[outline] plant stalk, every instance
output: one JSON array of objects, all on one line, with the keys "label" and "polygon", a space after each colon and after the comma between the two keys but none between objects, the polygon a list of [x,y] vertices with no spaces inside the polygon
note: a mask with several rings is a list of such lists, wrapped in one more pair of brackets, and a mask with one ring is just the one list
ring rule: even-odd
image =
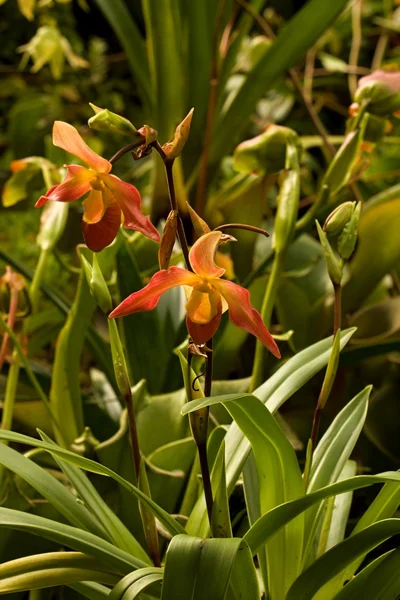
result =
[{"label": "plant stalk", "polygon": [[[282,253],[275,254],[275,255],[262,306],[261,313],[262,320],[267,328],[269,327],[276,298],[278,284],[280,275],[282,271],[284,260]],[[264,346],[258,339],[256,342],[256,348],[252,374],[250,390],[253,391],[262,384],[265,350]]]},{"label": "plant stalk", "polygon": [[33,279],[31,284],[29,288],[29,294],[31,302],[32,309],[32,313],[36,313],[38,308],[40,297],[40,290],[44,274],[48,259],[51,253],[50,249],[41,249],[38,262],[35,269]]},{"label": "plant stalk", "polygon": [[334,284],[334,319],[333,334],[336,335],[338,330],[341,329],[342,315],[341,303],[342,297],[342,288],[341,284]]},{"label": "plant stalk", "polygon": [[[21,363],[19,356],[15,349],[12,354],[12,359],[7,378],[2,414],[2,417],[0,427],[2,429],[8,430],[12,428],[13,416],[16,393]],[[8,444],[3,439],[1,443]]]},{"label": "plant stalk", "polygon": [[141,456],[137,429],[135,412],[132,395],[129,391],[124,397],[127,409],[129,434],[130,437],[132,454],[137,482],[139,479]]}]

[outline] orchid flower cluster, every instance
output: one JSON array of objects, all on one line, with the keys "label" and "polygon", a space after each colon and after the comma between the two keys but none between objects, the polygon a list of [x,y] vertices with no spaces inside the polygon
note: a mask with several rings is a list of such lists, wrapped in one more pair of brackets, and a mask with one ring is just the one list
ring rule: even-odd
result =
[{"label": "orchid flower cluster", "polygon": [[[189,334],[196,345],[203,345],[214,336],[223,314],[227,309],[232,323],[258,338],[271,353],[279,358],[280,352],[273,338],[267,329],[258,311],[252,307],[248,290],[226,279],[222,279],[226,270],[215,263],[215,255],[224,236],[220,230],[205,232],[193,245],[189,253],[188,269],[174,266],[156,272],[145,287],[127,297],[109,314],[111,318],[122,317],[136,312],[154,309],[163,293],[176,286],[184,286],[187,292],[186,313],[186,323]],[[49,201],[70,202],[85,197],[83,201],[83,235],[88,248],[96,252],[101,251],[115,239],[122,223],[125,228],[138,231],[155,242],[160,242],[160,235],[148,217],[141,212],[141,195],[136,187],[123,181],[111,173],[112,163],[95,153],[84,141],[76,129],[67,123],[56,120],[53,130],[53,143],[85,163],[87,167],[74,164],[66,166],[67,174],[61,183],[50,188],[45,195],[40,197],[35,206],[40,207]]]}]

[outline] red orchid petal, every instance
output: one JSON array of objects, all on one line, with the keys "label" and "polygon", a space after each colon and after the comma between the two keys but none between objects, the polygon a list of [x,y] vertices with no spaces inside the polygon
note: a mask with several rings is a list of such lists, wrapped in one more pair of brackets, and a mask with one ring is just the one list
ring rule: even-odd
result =
[{"label": "red orchid petal", "polygon": [[82,220],[82,225],[85,242],[89,249],[95,252],[101,251],[113,241],[117,235],[121,224],[121,212],[119,207],[116,203],[112,203],[107,207],[101,220],[95,223],[88,223]]},{"label": "red orchid petal", "polygon": [[161,295],[169,289],[181,285],[185,285],[194,286],[199,283],[199,278],[191,272],[179,267],[170,267],[169,269],[159,271],[155,273],[148,284],[142,289],[130,295],[124,300],[108,315],[113,318],[117,317],[121,317],[135,312],[151,310],[155,308],[159,300]]},{"label": "red orchid petal", "polygon": [[233,324],[256,336],[266,347],[272,354],[278,358],[281,356],[277,345],[265,326],[259,312],[251,306],[249,292],[245,288],[226,280],[216,280],[211,283],[222,295],[228,303],[229,316]]},{"label": "red orchid petal", "polygon": [[91,189],[90,182],[93,178],[93,174],[87,169],[83,167],[75,165],[71,165],[67,167],[67,174],[63,181],[59,184],[50,188],[46,194],[40,198],[35,205],[35,207],[39,207],[43,205],[47,199],[55,201],[69,202],[77,200]]},{"label": "red orchid petal", "polygon": [[194,272],[203,277],[220,277],[225,273],[225,269],[221,268],[217,266],[214,259],[222,233],[219,231],[213,231],[200,237],[195,243],[191,249],[189,255],[189,259]]},{"label": "red orchid petal", "polygon": [[141,198],[138,190],[132,185],[124,182],[114,175],[109,175],[103,178],[104,183],[113,196],[115,200],[119,205],[124,215],[124,227],[138,231],[154,241],[159,242],[160,238],[158,231],[151,222],[150,219],[141,212]]},{"label": "red orchid petal", "polygon": [[200,324],[194,323],[187,314],[186,320],[186,324],[189,334],[193,340],[197,344],[204,344],[213,337],[217,330],[220,322],[221,318],[222,311],[215,315],[209,323],[205,324]]},{"label": "red orchid petal", "polygon": [[69,124],[62,121],[55,121],[53,128],[53,143],[54,145],[63,149],[78,158],[99,173],[109,173],[112,167],[109,161],[100,156],[89,148],[75,128]]}]

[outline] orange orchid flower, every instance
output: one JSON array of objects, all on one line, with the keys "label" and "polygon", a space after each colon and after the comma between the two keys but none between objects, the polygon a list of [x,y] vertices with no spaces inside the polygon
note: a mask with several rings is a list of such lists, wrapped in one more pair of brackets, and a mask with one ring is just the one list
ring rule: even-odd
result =
[{"label": "orange orchid flower", "polygon": [[68,172],[64,180],[59,184],[49,189],[46,195],[40,197],[34,206],[41,207],[49,200],[65,202],[70,202],[78,199],[89,192],[89,194],[83,202],[84,211],[83,220],[83,232],[86,244],[92,251],[100,251],[114,240],[119,230],[122,216],[124,227],[139,231],[154,241],[159,241],[159,234],[147,216],[143,215],[141,211],[141,198],[138,190],[132,185],[124,182],[110,173],[112,166],[110,162],[97,154],[85,143],[76,129],[67,123],[60,121],[55,121],[53,129],[53,144],[72,154],[88,165],[88,168],[76,165],[66,166]]},{"label": "orange orchid flower", "polygon": [[155,308],[162,294],[172,287],[181,285],[189,287],[190,293],[186,306],[187,314],[186,322],[189,333],[196,344],[204,344],[214,335],[219,325],[222,313],[227,308],[233,324],[256,336],[276,357],[280,358],[280,352],[273,338],[266,328],[258,311],[251,306],[249,291],[231,281],[220,279],[226,270],[215,264],[215,255],[222,235],[221,231],[213,231],[200,237],[190,250],[189,259],[194,272],[175,266],[160,271],[153,275],[149,283],[141,290],[132,294],[110,313],[110,318],[121,317],[136,312],[150,310]]}]

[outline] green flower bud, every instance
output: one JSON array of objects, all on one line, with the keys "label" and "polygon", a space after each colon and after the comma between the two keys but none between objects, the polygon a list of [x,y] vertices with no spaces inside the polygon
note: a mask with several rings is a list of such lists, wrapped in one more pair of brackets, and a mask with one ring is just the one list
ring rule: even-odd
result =
[{"label": "green flower bud", "polygon": [[368,75],[363,77],[359,80],[358,85],[354,99],[357,104],[367,104],[367,111],[377,115],[389,115],[400,109],[400,71],[391,72],[382,70],[378,70]]},{"label": "green flower bud", "polygon": [[124,117],[105,109],[100,108],[91,103],[89,104],[96,114],[87,121],[90,128],[100,131],[112,131],[123,135],[134,136],[138,136],[138,131],[130,121]]},{"label": "green flower bud", "polygon": [[346,135],[346,137],[342,145],[331,162],[322,182],[322,186],[327,186],[330,194],[332,195],[336,193],[346,184],[350,177],[354,163],[357,157],[360,138],[360,130],[356,130]]},{"label": "green flower bud", "polygon": [[264,132],[257,136],[238,145],[234,152],[234,168],[238,171],[247,173],[260,174],[275,173],[284,169],[286,161],[286,147],[288,143],[300,147],[297,134],[292,130],[283,126],[269,125]]},{"label": "green flower bud", "polygon": [[124,353],[116,321],[113,319],[108,319],[108,324],[110,343],[115,376],[119,390],[124,397],[131,393],[131,388],[129,375]]},{"label": "green flower bud", "polygon": [[356,203],[348,201],[338,206],[327,218],[323,226],[323,230],[325,231],[328,236],[335,236],[341,233],[347,223],[353,214]]},{"label": "green flower bud", "polygon": [[93,262],[91,266],[89,262],[80,251],[80,257],[81,261],[89,287],[90,291],[92,295],[103,312],[106,313],[110,312],[112,308],[112,301],[110,293],[99,264],[96,254],[93,252]]},{"label": "green flower bud", "polygon": [[280,187],[278,199],[278,206],[275,219],[274,230],[272,241],[272,246],[277,254],[285,251],[291,242],[295,229],[298,211],[300,195],[300,175],[298,151],[297,146],[293,144],[288,144],[287,147],[285,168],[288,169],[282,174],[284,179]]},{"label": "green flower bud", "polygon": [[48,202],[42,213],[41,220],[41,225],[39,233],[37,237],[37,242],[42,250],[51,250],[57,243],[64,231],[67,221],[69,206],[67,202]]},{"label": "green flower bud", "polygon": [[357,238],[358,232],[358,226],[362,207],[359,201],[356,206],[350,219],[344,228],[338,240],[338,250],[340,255],[343,260],[348,260],[352,254],[354,250]]},{"label": "green flower bud", "polygon": [[340,284],[342,279],[343,269],[332,248],[325,233],[322,229],[317,220],[316,223],[317,230],[324,253],[324,256],[329,276],[333,284]]}]

